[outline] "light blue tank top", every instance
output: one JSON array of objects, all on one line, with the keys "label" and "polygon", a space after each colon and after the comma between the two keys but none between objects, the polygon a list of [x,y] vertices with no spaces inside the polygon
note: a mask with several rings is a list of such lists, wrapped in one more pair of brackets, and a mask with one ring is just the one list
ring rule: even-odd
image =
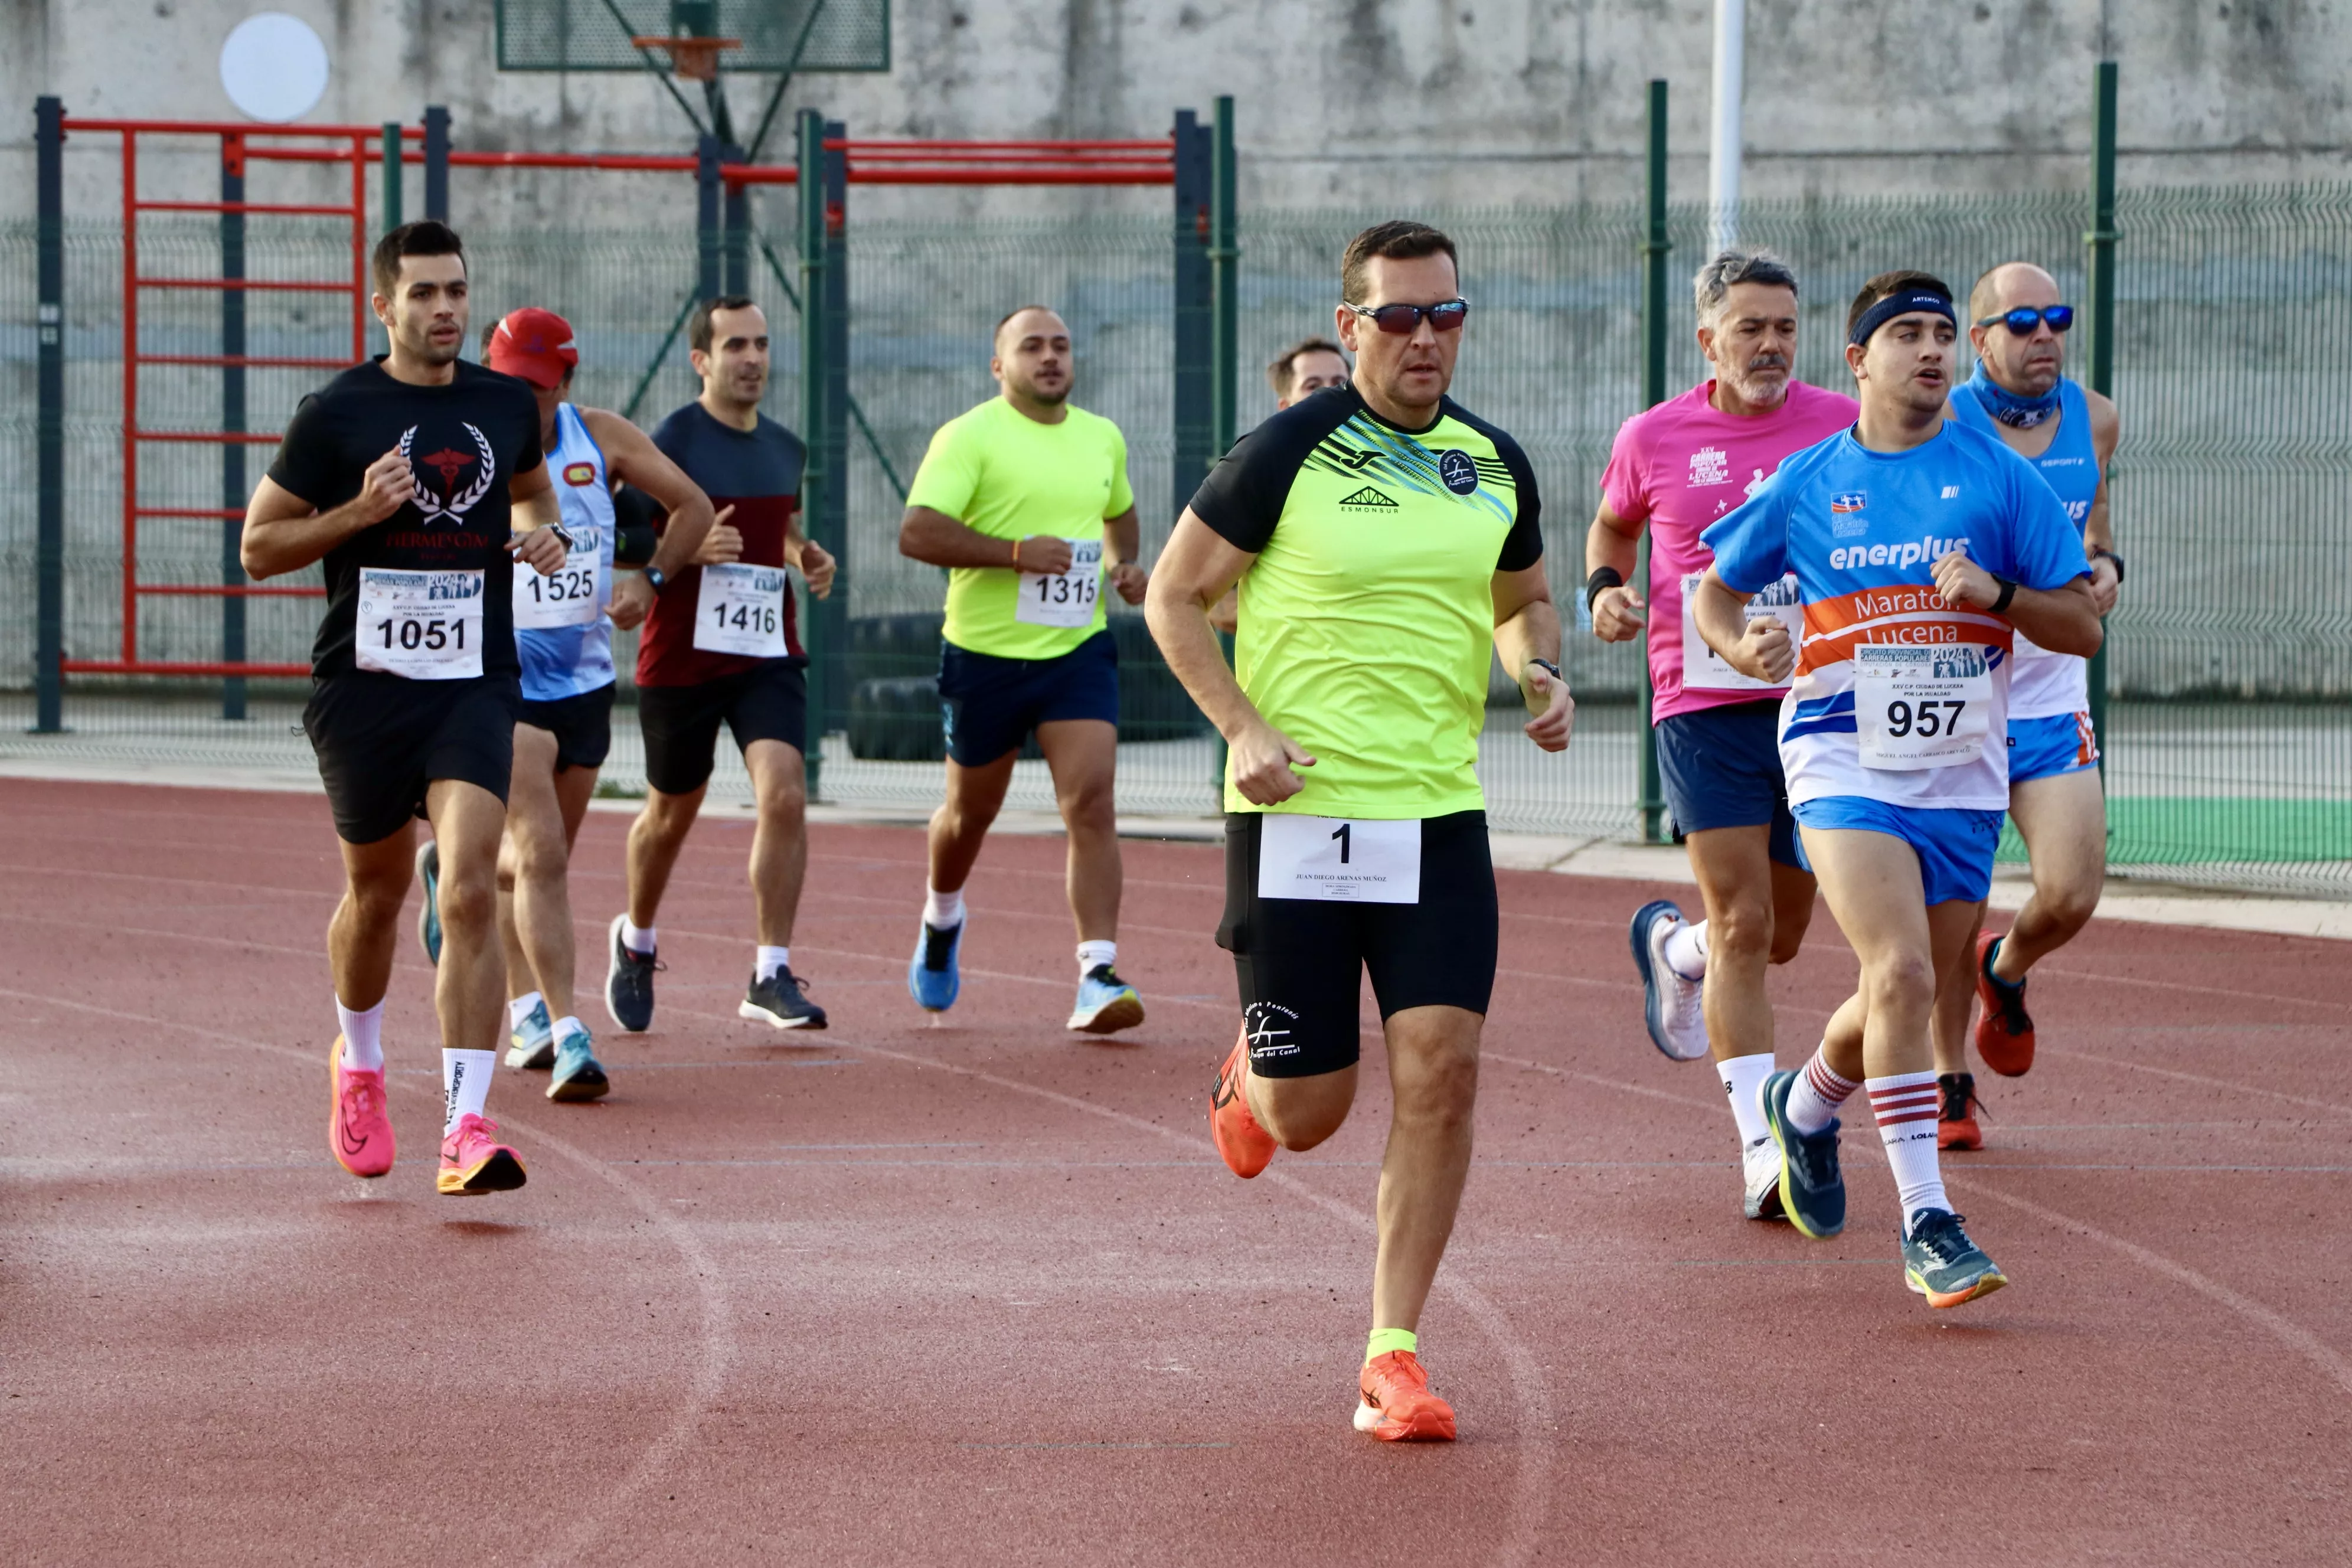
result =
[{"label": "light blue tank top", "polygon": [[[614,554],[614,517],[604,456],[572,405],[560,405],[556,416],[558,442],[546,459],[560,503],[562,525],[572,539],[572,552],[555,587],[588,588],[593,595],[596,614],[583,624],[528,627],[522,623],[533,614],[526,596],[550,592],[550,583],[531,584],[521,568],[516,574],[516,634],[524,699],[548,702],[593,691],[614,683],[609,609]],[[581,581],[593,562],[593,585]]]},{"label": "light blue tank top", "polygon": [[[2029,459],[2055,493],[2078,530],[2084,529],[2099,485],[2100,474],[2085,399],[2080,385],[2062,377],[2058,386],[2061,411],[2057,431],[2046,451]],[[1954,414],[1961,422],[2000,439],[2001,431],[1969,382],[1961,384],[1949,401]]]}]

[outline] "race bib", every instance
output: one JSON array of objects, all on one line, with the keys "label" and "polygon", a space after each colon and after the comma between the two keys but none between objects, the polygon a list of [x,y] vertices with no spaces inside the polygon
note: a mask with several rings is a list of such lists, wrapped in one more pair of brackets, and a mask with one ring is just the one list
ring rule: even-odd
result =
[{"label": "race bib", "polygon": [[604,596],[602,543],[593,529],[583,528],[572,531],[572,542],[564,562],[554,574],[543,577],[533,568],[518,560],[513,568],[514,623],[519,629],[546,629],[591,624],[601,616]]},{"label": "race bib", "polygon": [[787,589],[787,574],[782,566],[757,566],[736,563],[703,566],[701,570],[693,647],[701,651],[756,658],[782,658],[787,652],[782,631],[783,596]]},{"label": "race bib", "polygon": [[457,679],[481,676],[485,574],[479,570],[434,572],[365,568],[362,569],[355,632],[355,662],[360,669],[384,672],[413,679]]},{"label": "race bib", "polygon": [[1973,644],[1926,646],[1863,645],[1855,647],[1853,691],[1862,763],[1872,768],[1913,771],[1963,765],[1980,757],[1990,724],[1993,681],[1984,648]]},{"label": "race bib", "polygon": [[[1780,687],[1742,674],[1706,644],[1697,629],[1695,617],[1696,596],[1704,574],[1684,574],[1681,578],[1681,635],[1683,659],[1683,686],[1689,690],[1778,690]],[[1768,615],[1777,616],[1787,628],[1793,646],[1801,647],[1803,615],[1796,575],[1790,573],[1754,595],[1745,608],[1749,620]]]},{"label": "race bib", "polygon": [[1261,818],[1258,897],[1375,903],[1417,904],[1423,824],[1418,820],[1360,820],[1266,812]]},{"label": "race bib", "polygon": [[1016,618],[1019,623],[1062,628],[1091,626],[1099,594],[1103,543],[1098,538],[1066,541],[1072,550],[1072,563],[1067,572],[1056,574],[1022,572],[1019,576]]}]

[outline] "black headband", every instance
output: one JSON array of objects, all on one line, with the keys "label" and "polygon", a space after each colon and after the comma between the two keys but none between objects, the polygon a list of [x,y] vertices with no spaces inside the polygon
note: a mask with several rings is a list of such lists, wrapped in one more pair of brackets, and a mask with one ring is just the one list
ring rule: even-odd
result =
[{"label": "black headband", "polygon": [[1937,314],[1958,326],[1952,304],[1948,297],[1927,289],[1916,289],[1889,296],[1874,303],[1860,317],[1850,331],[1849,342],[1854,345],[1865,344],[1875,331],[1888,321],[1901,315],[1920,312]]}]

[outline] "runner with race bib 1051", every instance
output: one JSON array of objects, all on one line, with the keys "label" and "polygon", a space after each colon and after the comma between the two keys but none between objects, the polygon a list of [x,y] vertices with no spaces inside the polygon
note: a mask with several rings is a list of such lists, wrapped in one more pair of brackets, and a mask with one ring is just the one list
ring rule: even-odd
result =
[{"label": "runner with race bib 1051", "polygon": [[344,372],[298,406],[277,458],[249,505],[239,554],[256,582],[322,562],[329,600],[313,652],[314,691],[304,715],[341,841],[347,885],[328,932],[341,1033],[331,1054],[331,1146],[354,1175],[383,1176],[393,1163],[394,1135],[386,1111],[381,1032],[402,907],[412,875],[413,819],[427,818],[443,875],[433,893],[445,941],[435,991],[442,1037],[445,1111],[437,1190],[463,1195],[522,1186],[525,1168],[483,1113],[497,1052],[503,971],[495,927],[497,859],[512,768],[518,664],[509,588],[515,561],[545,576],[561,569],[566,552],[541,449],[538,411],[522,384],[461,360],[468,311],[466,261],[457,235],[429,220],[395,228],[374,247],[373,306],[391,342],[388,354]]},{"label": "runner with race bib 1051", "polygon": [[927,899],[908,973],[910,995],[928,1012],[945,1012],[960,994],[960,953],[969,921],[962,891],[1005,795],[1022,743],[1034,732],[1048,764],[1067,837],[1067,890],[1076,934],[1079,984],[1067,1029],[1105,1035],[1142,1023],[1140,997],[1115,971],[1122,874],[1114,809],[1118,707],[1118,652],[1101,596],[1106,584],[1130,605],[1147,592],[1123,437],[1113,423],[1068,403],[1075,372],[1069,327],[1045,306],[1023,306],[997,323],[989,369],[1001,392],[937,431],[909,491],[898,543],[902,555],[950,570],[939,681],[947,754],[945,797],[929,823]]},{"label": "runner with race bib 1051", "polygon": [[[2052,649],[2087,656],[2101,640],[2080,534],[2032,466],[1997,440],[1945,416],[1958,332],[1949,288],[1924,272],[1893,272],[1871,279],[1849,308],[1847,359],[1861,397],[1854,428],[1789,457],[1758,494],[1701,536],[1715,556],[1696,604],[1700,633],[1734,667],[1760,680],[1792,680],[1781,706],[1780,744],[1802,850],[1861,964],[1860,990],[1837,1010],[1804,1070],[1772,1074],[1759,1094],[1769,1130],[1783,1158],[1779,1194],[1787,1217],[1807,1237],[1836,1235],[1846,1218],[1836,1111],[1856,1088],[1866,1088],[1901,1202],[1899,1240],[1906,1283],[1938,1309],[1960,1305],[2008,1283],[1952,1212],[1938,1169],[1937,1086],[1928,1030],[1937,978],[1962,963],[1989,882],[2008,787],[2004,715],[2018,632]],[[1805,609],[1801,639],[1775,617],[1749,617],[1746,601],[1794,571]]]}]

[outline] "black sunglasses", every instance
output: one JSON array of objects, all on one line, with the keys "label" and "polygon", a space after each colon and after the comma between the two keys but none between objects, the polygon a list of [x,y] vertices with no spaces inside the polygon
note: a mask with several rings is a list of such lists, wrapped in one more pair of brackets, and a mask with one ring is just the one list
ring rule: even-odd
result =
[{"label": "black sunglasses", "polygon": [[2074,316],[2074,308],[2064,303],[2043,308],[2021,308],[1980,319],[1975,325],[1988,328],[1997,323],[2005,324],[2011,332],[2021,337],[2029,336],[2045,321],[2054,332],[2064,333],[2070,329]]},{"label": "black sunglasses", "polygon": [[1466,300],[1458,298],[1427,306],[1402,303],[1394,303],[1370,308],[1343,301],[1343,307],[1361,318],[1371,321],[1381,331],[1393,335],[1408,335],[1416,331],[1421,321],[1426,318],[1435,332],[1457,331],[1465,322],[1469,306]]}]

